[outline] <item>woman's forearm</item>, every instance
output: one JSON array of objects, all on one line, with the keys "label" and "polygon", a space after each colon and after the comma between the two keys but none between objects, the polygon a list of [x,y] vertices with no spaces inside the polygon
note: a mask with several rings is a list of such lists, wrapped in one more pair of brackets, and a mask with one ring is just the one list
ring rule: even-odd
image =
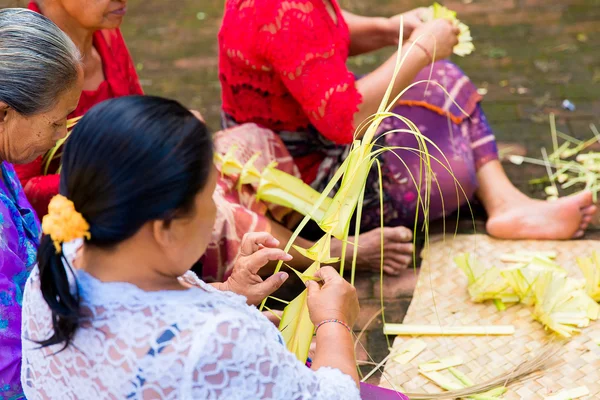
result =
[{"label": "woman's forearm", "polygon": [[343,16],[350,30],[350,55],[352,56],[366,53],[380,49],[397,43],[397,35],[398,29],[394,29],[393,24],[389,18],[381,17],[367,17],[356,15],[343,10]]},{"label": "woman's forearm", "polygon": [[[385,63],[371,73],[356,81],[356,85],[357,89],[362,96],[362,101],[357,112],[354,116],[354,126],[357,127],[365,120],[376,112],[387,88],[392,78],[396,64],[397,53],[394,53]],[[407,55],[403,63],[399,73],[395,80],[390,100],[394,98],[403,90],[413,82],[417,74],[431,62],[430,58],[423,50],[418,47],[414,46]],[[410,44],[406,44],[402,47],[403,57],[408,50]]]},{"label": "woman's forearm", "polygon": [[311,368],[315,371],[324,366],[338,369],[342,372],[352,377],[358,386],[359,382],[354,351],[354,345],[351,333],[342,325],[337,323],[332,322],[322,325],[318,330],[316,336],[316,350],[314,359]]}]

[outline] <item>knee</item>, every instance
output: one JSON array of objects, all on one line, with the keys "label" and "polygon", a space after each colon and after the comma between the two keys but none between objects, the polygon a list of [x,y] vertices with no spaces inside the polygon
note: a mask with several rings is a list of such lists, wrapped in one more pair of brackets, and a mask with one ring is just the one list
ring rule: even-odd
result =
[{"label": "knee", "polygon": [[436,187],[432,189],[432,193],[438,193],[442,196],[444,201],[449,209],[456,209],[465,204],[473,199],[478,187],[475,164],[466,159],[452,160],[442,168],[440,165],[441,173],[439,170],[434,172],[436,178],[433,183]]}]

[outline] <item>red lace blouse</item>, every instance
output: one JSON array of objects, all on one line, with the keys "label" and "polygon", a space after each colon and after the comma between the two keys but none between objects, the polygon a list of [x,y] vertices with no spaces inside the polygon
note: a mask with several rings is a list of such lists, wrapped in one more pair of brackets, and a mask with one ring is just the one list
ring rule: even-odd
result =
[{"label": "red lace blouse", "polygon": [[[142,95],[143,93],[133,62],[120,31],[116,30],[101,30],[94,34],[94,46],[100,56],[102,61],[105,79],[95,91],[83,91],[76,109],[68,118],[73,118],[82,115],[95,105],[107,99],[130,95]],[[15,169],[24,188],[27,197],[40,218],[45,215],[51,198],[59,192],[59,174],[43,175],[42,156],[30,163],[22,165],[15,165]],[[34,1],[27,6],[31,10],[41,13],[39,7]],[[59,163],[50,166],[50,171],[57,171]]]},{"label": "red lace blouse", "polygon": [[[345,65],[349,54],[350,34],[337,2],[331,0],[337,15],[337,24],[331,17],[323,0],[227,0],[222,26],[219,33],[219,74],[222,87],[223,110],[239,123],[254,122],[275,131],[298,131],[313,125],[324,137],[338,144],[351,143],[353,138],[353,117],[362,99],[355,87],[355,78]],[[322,155],[318,151],[311,155],[295,160],[305,181],[310,182],[315,178]]]}]

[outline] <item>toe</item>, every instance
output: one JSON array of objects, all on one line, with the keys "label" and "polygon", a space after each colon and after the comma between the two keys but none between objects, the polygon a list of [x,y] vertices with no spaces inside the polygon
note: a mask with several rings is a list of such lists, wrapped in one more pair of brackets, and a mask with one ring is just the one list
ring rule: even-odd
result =
[{"label": "toe", "polygon": [[577,231],[573,236],[573,238],[577,239],[583,237],[585,233],[585,231],[580,229],[580,230]]},{"label": "toe", "polygon": [[385,228],[384,231],[385,240],[392,242],[409,242],[413,239],[412,231],[408,228],[401,226],[395,227]]},{"label": "toe", "polygon": [[398,276],[400,273],[400,271],[390,267],[386,266],[384,266],[383,269],[384,272],[389,275],[394,276]]},{"label": "toe", "polygon": [[385,247],[385,252],[386,256],[391,255],[397,254],[408,255],[412,255],[414,250],[414,247],[412,243],[394,243],[390,244]]},{"label": "toe", "polygon": [[593,204],[593,199],[592,192],[588,190],[589,191],[583,191],[572,196],[578,203],[581,208],[594,205]]},{"label": "toe", "polygon": [[587,215],[594,216],[598,210],[598,207],[594,205],[590,205],[585,207],[581,210],[584,215]]}]

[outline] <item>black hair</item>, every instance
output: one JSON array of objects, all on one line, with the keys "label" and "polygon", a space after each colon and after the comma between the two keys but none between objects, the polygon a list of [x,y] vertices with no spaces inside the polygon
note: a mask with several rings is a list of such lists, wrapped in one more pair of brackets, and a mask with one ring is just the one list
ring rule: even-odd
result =
[{"label": "black hair", "polygon": [[[196,195],[206,186],[212,166],[213,158],[212,138],[204,123],[176,101],[150,96],[132,96],[108,100],[92,108],[78,123],[65,145],[60,182],[60,193],[73,202],[76,209],[90,225],[91,238],[85,243],[102,248],[110,248],[134,235],[146,222],[154,220],[169,220],[192,209]],[[38,252],[41,292],[52,312],[53,336],[41,342],[42,346],[64,343],[63,349],[68,346],[79,324],[80,315],[78,291],[72,290],[62,256],[56,252],[50,237],[44,236]]]}]

